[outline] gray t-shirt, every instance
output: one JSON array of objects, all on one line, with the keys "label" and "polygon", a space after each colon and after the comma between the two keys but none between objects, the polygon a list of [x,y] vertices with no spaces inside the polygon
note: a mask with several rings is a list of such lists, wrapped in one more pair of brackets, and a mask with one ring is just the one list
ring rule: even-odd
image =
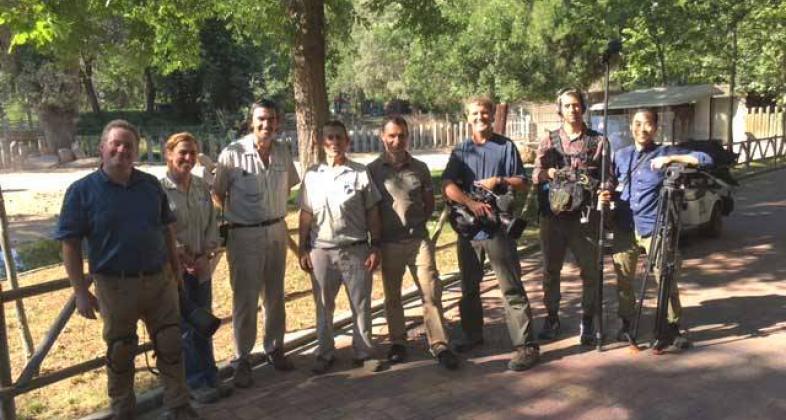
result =
[{"label": "gray t-shirt", "polygon": [[332,167],[325,164],[314,165],[305,173],[300,191],[300,205],[301,209],[312,214],[313,218],[310,235],[310,245],[315,248],[334,248],[368,240],[368,224],[366,212],[380,202],[380,193],[371,181],[365,165],[348,160],[344,165]]},{"label": "gray t-shirt", "polygon": [[369,164],[368,169],[373,182],[381,194],[380,211],[382,224],[381,237],[381,242],[392,242],[404,239],[425,238],[427,234],[426,223],[430,215],[425,211],[424,193],[433,195],[433,186],[429,170],[426,164],[410,156],[402,166],[396,168],[387,161],[384,154]]}]

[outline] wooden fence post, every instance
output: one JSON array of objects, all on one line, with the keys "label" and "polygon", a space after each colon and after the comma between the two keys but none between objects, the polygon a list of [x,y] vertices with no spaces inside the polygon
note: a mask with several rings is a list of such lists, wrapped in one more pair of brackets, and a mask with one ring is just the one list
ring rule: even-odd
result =
[{"label": "wooden fence post", "polygon": [[[16,264],[13,258],[12,250],[8,230],[8,221],[3,196],[2,189],[0,186],[0,238],[6,272],[6,276],[9,280],[12,289],[17,289],[18,287]],[[20,327],[20,331],[24,350],[27,360],[32,356],[34,349],[33,339],[30,331],[23,302],[19,300],[15,302],[16,313]]]},{"label": "wooden fence post", "polygon": [[[0,298],[0,386],[7,389],[13,385],[11,374],[10,359],[5,317],[4,304]],[[3,396],[0,402],[0,420],[16,420],[14,395],[8,396]],[[2,292],[2,282],[0,282],[0,292]]]}]

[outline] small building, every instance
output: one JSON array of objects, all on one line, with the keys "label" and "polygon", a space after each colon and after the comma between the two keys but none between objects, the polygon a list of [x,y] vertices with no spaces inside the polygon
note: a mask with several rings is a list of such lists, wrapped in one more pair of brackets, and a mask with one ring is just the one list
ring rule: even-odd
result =
[{"label": "small building", "polygon": [[[656,108],[659,114],[659,128],[657,141],[673,144],[689,140],[702,140],[715,139],[720,140],[725,144],[729,143],[728,126],[730,96],[727,85],[717,85],[706,84],[702,85],[673,86],[641,89],[612,96],[609,100],[608,113],[609,136],[615,149],[630,143],[632,138],[629,128],[630,114],[637,108]],[[747,113],[743,98],[736,96],[732,121],[733,141],[745,140],[745,117]],[[591,127],[602,130],[603,102],[596,102],[590,108]]]}]

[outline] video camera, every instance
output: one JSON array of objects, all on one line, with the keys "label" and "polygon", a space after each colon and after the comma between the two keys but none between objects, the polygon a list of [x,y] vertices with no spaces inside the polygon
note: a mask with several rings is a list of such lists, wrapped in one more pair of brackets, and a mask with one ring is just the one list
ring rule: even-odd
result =
[{"label": "video camera", "polygon": [[492,215],[476,216],[467,206],[449,201],[449,221],[454,230],[464,238],[471,239],[481,230],[502,231],[511,239],[519,239],[526,227],[526,220],[513,216],[513,207],[514,197],[511,187],[503,194],[498,194],[479,186],[473,186],[467,196],[473,200],[490,205],[492,209]]}]

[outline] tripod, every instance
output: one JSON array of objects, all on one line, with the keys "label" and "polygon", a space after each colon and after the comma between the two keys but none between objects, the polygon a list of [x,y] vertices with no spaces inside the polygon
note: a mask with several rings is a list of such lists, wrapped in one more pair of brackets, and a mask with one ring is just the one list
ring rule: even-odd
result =
[{"label": "tripod", "polygon": [[681,225],[680,215],[685,203],[684,198],[684,174],[693,171],[680,166],[669,166],[666,170],[664,182],[660,192],[655,224],[650,248],[647,258],[646,269],[642,272],[643,277],[632,339],[634,343],[638,334],[638,330],[649,274],[653,272],[658,279],[657,307],[655,317],[655,322],[651,347],[656,350],[661,350],[673,343],[678,333],[668,322],[667,318],[670,298],[675,284],[675,276],[678,262],[677,255]]}]

